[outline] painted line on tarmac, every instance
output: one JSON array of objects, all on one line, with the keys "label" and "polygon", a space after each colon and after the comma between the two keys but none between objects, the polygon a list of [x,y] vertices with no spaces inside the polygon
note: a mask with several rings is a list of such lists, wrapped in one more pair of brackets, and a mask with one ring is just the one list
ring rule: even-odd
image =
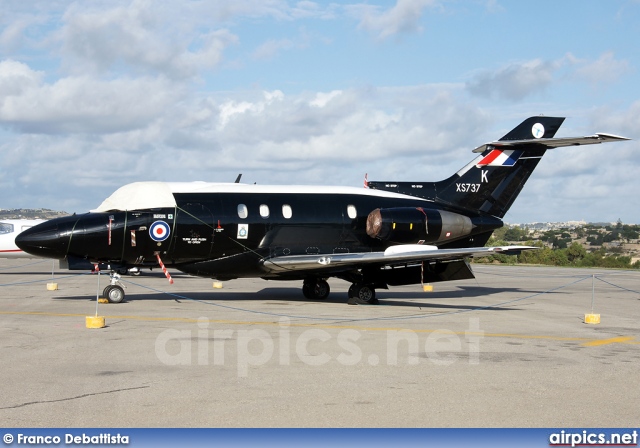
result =
[{"label": "painted line on tarmac", "polygon": [[[558,341],[581,342],[583,346],[590,347],[606,345],[616,343],[630,345],[640,345],[640,341],[636,341],[634,336],[622,336],[604,339],[595,339],[584,337],[570,337],[547,335],[529,335],[506,333],[488,333],[480,331],[454,331],[443,329],[413,329],[398,327],[372,327],[353,325],[334,325],[328,324],[261,321],[248,321],[226,320],[207,319],[206,323],[233,325],[254,325],[307,328],[334,329],[340,330],[349,329],[364,331],[383,332],[390,331],[424,333],[437,333],[496,338],[513,339]],[[202,318],[159,317],[118,315],[106,315],[104,319],[131,320],[138,321],[157,322],[202,323]],[[47,317],[86,317],[86,314],[15,311],[0,311],[0,315],[40,316]]]},{"label": "painted line on tarmac", "polygon": [[616,343],[623,343],[640,344],[638,341],[634,341],[635,337],[631,336],[619,336],[621,337],[616,337],[608,339],[595,340],[588,342],[582,344],[582,345],[591,347],[592,346],[599,346],[611,344]]}]

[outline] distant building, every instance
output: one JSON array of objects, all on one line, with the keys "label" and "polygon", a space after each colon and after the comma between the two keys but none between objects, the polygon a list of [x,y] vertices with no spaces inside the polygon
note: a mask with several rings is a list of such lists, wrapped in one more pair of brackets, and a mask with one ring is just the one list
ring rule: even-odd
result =
[{"label": "distant building", "polygon": [[511,226],[517,226],[521,228],[526,228],[532,230],[544,231],[562,229],[562,228],[573,229],[587,225],[587,221],[568,221],[566,222],[538,222],[517,224],[513,224],[505,223],[506,225]]}]

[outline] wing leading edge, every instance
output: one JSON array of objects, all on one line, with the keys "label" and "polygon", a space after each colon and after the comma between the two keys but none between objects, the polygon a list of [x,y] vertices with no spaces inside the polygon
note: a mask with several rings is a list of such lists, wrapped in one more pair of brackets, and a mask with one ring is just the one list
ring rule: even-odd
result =
[{"label": "wing leading edge", "polygon": [[264,259],[262,263],[263,267],[268,273],[276,273],[298,271],[328,272],[362,268],[370,265],[390,266],[433,261],[449,261],[460,260],[466,257],[482,257],[497,254],[505,254],[510,255],[517,254],[524,250],[534,250],[539,248],[528,246],[511,246],[439,249],[435,246],[413,245],[390,246],[385,252],[372,252],[283,256]]}]

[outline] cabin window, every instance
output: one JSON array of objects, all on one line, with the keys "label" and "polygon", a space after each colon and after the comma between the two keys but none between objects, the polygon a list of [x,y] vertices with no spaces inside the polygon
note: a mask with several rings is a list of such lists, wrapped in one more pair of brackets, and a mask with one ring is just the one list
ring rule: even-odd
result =
[{"label": "cabin window", "polygon": [[248,210],[246,205],[244,204],[240,204],[237,206],[237,210],[238,216],[242,219],[244,219],[248,217]]},{"label": "cabin window", "polygon": [[268,205],[264,204],[261,204],[259,208],[259,212],[261,217],[266,219],[267,218],[269,217],[270,213]]},{"label": "cabin window", "polygon": [[11,233],[14,231],[14,227],[13,224],[5,223],[0,223],[0,234],[4,234]]},{"label": "cabin window", "polygon": [[357,211],[355,206],[353,205],[348,205],[347,208],[347,213],[349,218],[351,219],[355,219],[357,216]]},{"label": "cabin window", "polygon": [[284,218],[289,219],[292,217],[292,209],[290,205],[286,204],[282,206],[282,213]]}]

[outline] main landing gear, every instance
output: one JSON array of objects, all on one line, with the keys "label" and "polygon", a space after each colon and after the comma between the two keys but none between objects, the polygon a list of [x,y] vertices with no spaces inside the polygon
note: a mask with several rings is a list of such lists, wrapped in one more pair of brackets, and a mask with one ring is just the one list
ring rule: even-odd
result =
[{"label": "main landing gear", "polygon": [[373,285],[369,285],[358,283],[353,283],[349,289],[348,294],[349,299],[348,300],[348,305],[369,304],[378,304],[378,300],[375,296],[375,289]]},{"label": "main landing gear", "polygon": [[125,296],[124,287],[120,282],[120,274],[116,271],[110,271],[110,284],[104,288],[103,293],[103,297],[107,298],[110,303],[120,303],[124,300]]},{"label": "main landing gear", "polygon": [[303,285],[302,291],[305,298],[313,300],[323,300],[327,298],[330,292],[330,287],[327,281],[323,279],[310,278],[304,280]]},{"label": "main landing gear", "polygon": [[[348,294],[348,303],[351,305],[378,304],[378,301],[375,296],[375,290],[374,285],[358,283],[353,283],[349,289]],[[313,278],[304,279],[302,291],[305,298],[312,300],[323,300],[327,298],[330,292],[330,287],[327,281],[323,279]]]}]

